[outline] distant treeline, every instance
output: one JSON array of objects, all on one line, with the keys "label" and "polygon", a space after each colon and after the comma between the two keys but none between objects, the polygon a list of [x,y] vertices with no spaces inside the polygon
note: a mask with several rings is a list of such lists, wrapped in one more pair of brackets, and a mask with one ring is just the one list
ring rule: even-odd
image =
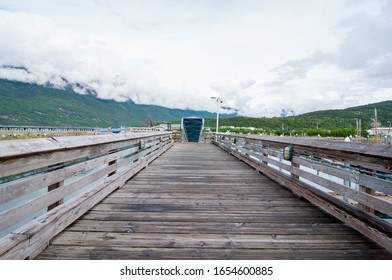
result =
[{"label": "distant treeline", "polygon": [[[307,129],[288,131],[279,130],[263,129],[252,129],[252,130],[245,128],[224,128],[222,127],[218,130],[221,132],[228,132],[242,134],[266,134],[281,135],[304,136],[302,135],[310,136],[333,137],[343,137],[352,136],[356,135],[356,129],[352,128],[338,128],[329,130],[323,129]],[[367,137],[366,130],[362,134],[363,137]],[[215,129],[212,130],[215,131]]]},{"label": "distant treeline", "polygon": [[[242,117],[226,118],[219,119],[220,130],[225,131],[229,130],[238,133],[263,133],[280,135],[283,134],[287,135],[292,134],[315,136],[319,135],[323,137],[345,137],[351,135],[356,135],[357,121],[361,120],[362,128],[362,136],[367,136],[367,130],[371,129],[374,125],[374,109],[377,108],[378,118],[378,126],[390,126],[388,121],[392,121],[392,101],[386,101],[378,103],[340,110],[330,110],[318,111],[300,115],[287,117],[259,118]],[[205,126],[215,129],[216,122],[216,118],[209,118],[205,120]],[[235,129],[229,128],[221,128],[225,126],[227,127],[232,126],[236,127]],[[244,129],[250,127],[257,128],[254,130]]]}]

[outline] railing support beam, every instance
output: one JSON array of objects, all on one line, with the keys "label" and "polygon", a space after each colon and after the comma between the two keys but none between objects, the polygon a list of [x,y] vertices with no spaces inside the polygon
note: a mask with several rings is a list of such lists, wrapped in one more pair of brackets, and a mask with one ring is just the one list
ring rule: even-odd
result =
[{"label": "railing support beam", "polygon": [[[388,146],[376,146],[356,143],[352,144],[332,142],[328,143],[322,140],[314,141],[286,138],[252,136],[233,134],[224,137],[237,140],[232,143],[217,143],[220,147],[267,176],[288,188],[295,194],[306,199],[389,250],[392,250],[392,225],[374,214],[376,210],[391,216],[392,202],[381,198],[375,195],[376,190],[383,195],[392,198],[392,182],[387,180],[366,175],[361,173],[369,169],[373,170],[373,174],[386,174],[382,176],[391,176],[391,169],[385,165],[392,162],[392,148]],[[289,163],[281,161],[283,149],[288,145],[292,146],[296,152]],[[343,184],[345,181],[355,183],[360,187],[357,191]],[[355,166],[360,172],[346,166]],[[252,149],[252,145],[257,145],[256,149]],[[344,200],[345,197],[351,199],[348,201]],[[243,146],[246,141],[249,146]]]}]

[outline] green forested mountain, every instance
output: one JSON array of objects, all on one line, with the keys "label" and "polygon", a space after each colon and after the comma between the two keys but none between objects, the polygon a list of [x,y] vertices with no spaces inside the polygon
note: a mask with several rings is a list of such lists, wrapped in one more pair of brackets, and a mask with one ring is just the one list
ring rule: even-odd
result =
[{"label": "green forested mountain", "polygon": [[[326,110],[313,112],[295,116],[286,117],[260,118],[238,117],[220,120],[220,125],[223,126],[248,127],[254,127],[269,131],[274,131],[279,134],[294,131],[302,131],[306,130],[308,134],[310,130],[314,130],[314,134],[319,134],[323,131],[330,131],[336,129],[347,129],[348,131],[344,132],[346,135],[352,133],[356,128],[356,120],[361,120],[363,131],[373,127],[374,109],[377,109],[379,126],[389,127],[388,121],[392,121],[392,100],[387,101],[361,106],[338,110]],[[206,119],[206,126],[214,127],[216,119]]]},{"label": "green forested mountain", "polygon": [[[205,118],[205,126],[215,127],[215,114],[203,111],[171,109],[159,106],[136,104],[132,101],[122,102],[100,99],[92,95],[83,95],[77,94],[70,89],[62,90],[30,84],[0,79],[0,125],[74,126],[101,127],[138,126],[143,125],[150,113],[154,121],[169,121],[178,123],[182,116],[199,115]],[[378,114],[378,119],[381,126],[389,126],[388,121],[392,121],[392,100],[378,103],[338,110],[326,110],[313,112],[295,116],[266,118],[235,117],[228,115],[221,115],[220,126],[253,127],[277,133],[294,131],[315,130],[315,134],[319,134],[324,130],[345,129],[356,130],[356,119],[361,119],[363,131],[373,126],[374,111],[376,107]]]},{"label": "green forested mountain", "polygon": [[147,105],[139,105],[131,101],[123,102],[117,102],[113,100],[106,100],[97,98],[93,95],[83,95],[77,94],[70,89],[63,90],[31,84],[5,80],[0,80],[0,125],[25,125],[73,127],[79,126],[92,127],[101,127],[140,126],[144,124],[148,116],[151,115],[153,121],[169,121],[181,119],[184,116],[195,115],[199,115],[203,117],[214,117],[215,114],[204,111],[200,111],[171,109],[159,106]]}]

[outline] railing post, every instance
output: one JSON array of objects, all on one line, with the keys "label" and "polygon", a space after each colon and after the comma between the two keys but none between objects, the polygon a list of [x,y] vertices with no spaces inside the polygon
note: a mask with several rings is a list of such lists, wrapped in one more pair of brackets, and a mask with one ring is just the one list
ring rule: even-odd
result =
[{"label": "railing post", "polygon": [[[366,206],[360,203],[358,203],[358,208],[367,212],[374,214],[374,209],[368,206]],[[359,190],[368,194],[373,195],[375,194],[375,190],[362,186],[359,186]]]},{"label": "railing post", "polygon": [[[359,191],[372,195],[375,195],[375,190],[361,185],[359,185]],[[358,203],[358,208],[364,211],[369,212],[369,213],[374,214],[374,208],[372,208],[368,206],[364,205],[360,203]],[[372,172],[373,176],[375,175],[375,171],[373,170]]]},{"label": "railing post", "polygon": [[[343,180],[343,185],[349,188],[351,188],[351,181],[344,179]],[[347,196],[347,194],[343,194],[343,199],[345,202],[349,202],[349,200]],[[349,169],[350,168],[350,164],[345,163],[345,165],[344,163],[345,168]]]},{"label": "railing post", "polygon": [[[376,191],[373,189],[360,185],[359,184],[358,189],[361,193],[362,192],[372,195],[375,195]],[[358,209],[360,209],[364,211],[369,213],[374,214],[374,208],[367,206],[361,203],[358,203]],[[372,176],[375,176],[376,172],[375,170],[366,169],[370,172],[371,172]]]},{"label": "railing post", "polygon": [[[300,168],[300,164],[293,162],[291,158],[291,170],[290,174],[291,178],[292,178],[299,181],[300,180],[300,176],[299,175],[295,174],[294,170],[297,169],[299,170]],[[293,189],[292,188],[292,192],[299,197],[302,197],[302,195]]]},{"label": "railing post", "polygon": [[[268,166],[268,160],[266,160],[262,159],[262,164],[263,164],[267,166]],[[268,154],[263,152],[262,154],[264,158],[268,159]]]},{"label": "railing post", "polygon": [[[64,185],[64,181],[60,181],[62,182],[59,182],[55,184],[48,186],[48,192],[50,192],[63,186]],[[47,211],[49,211],[62,204],[64,200],[62,199],[52,204],[47,207]]]},{"label": "railing post", "polygon": [[[291,161],[292,170],[296,169],[300,169],[300,165],[296,163],[292,162]],[[292,178],[298,180],[300,179],[299,175],[295,174],[296,173],[291,172],[291,174],[290,174]]]},{"label": "railing post", "polygon": [[[48,192],[54,191],[55,190],[63,186],[64,186],[64,181],[61,181],[54,184],[48,186]],[[49,170],[52,171],[53,171],[61,169],[65,167],[65,165],[64,163],[60,163],[52,166],[49,166]],[[64,199],[62,199],[48,206],[47,207],[47,211],[49,211],[60,205],[64,202]]]},{"label": "railing post", "polygon": [[[110,166],[114,164],[116,164],[117,160],[116,159],[111,161],[108,163],[108,166]],[[115,173],[116,175],[117,170],[113,171],[108,174],[108,177],[113,176]],[[110,154],[116,153],[118,150],[116,149],[112,150],[110,150],[109,153]]]}]

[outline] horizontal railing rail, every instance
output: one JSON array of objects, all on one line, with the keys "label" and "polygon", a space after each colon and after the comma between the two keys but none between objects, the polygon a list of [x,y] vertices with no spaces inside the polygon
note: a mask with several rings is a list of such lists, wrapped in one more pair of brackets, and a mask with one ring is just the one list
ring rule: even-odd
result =
[{"label": "horizontal railing rail", "polygon": [[148,133],[120,134],[48,138],[26,140],[0,141],[0,259],[20,259],[33,258],[46,247],[51,239],[113,191],[122,186],[129,179],[173,145],[171,133],[165,132],[152,132]]},{"label": "horizontal railing rail", "polygon": [[271,178],[292,190],[298,196],[303,197],[344,222],[387,249],[392,250],[392,188],[392,146],[352,143],[290,137],[280,137],[234,134],[219,134],[216,144],[225,150]]}]

